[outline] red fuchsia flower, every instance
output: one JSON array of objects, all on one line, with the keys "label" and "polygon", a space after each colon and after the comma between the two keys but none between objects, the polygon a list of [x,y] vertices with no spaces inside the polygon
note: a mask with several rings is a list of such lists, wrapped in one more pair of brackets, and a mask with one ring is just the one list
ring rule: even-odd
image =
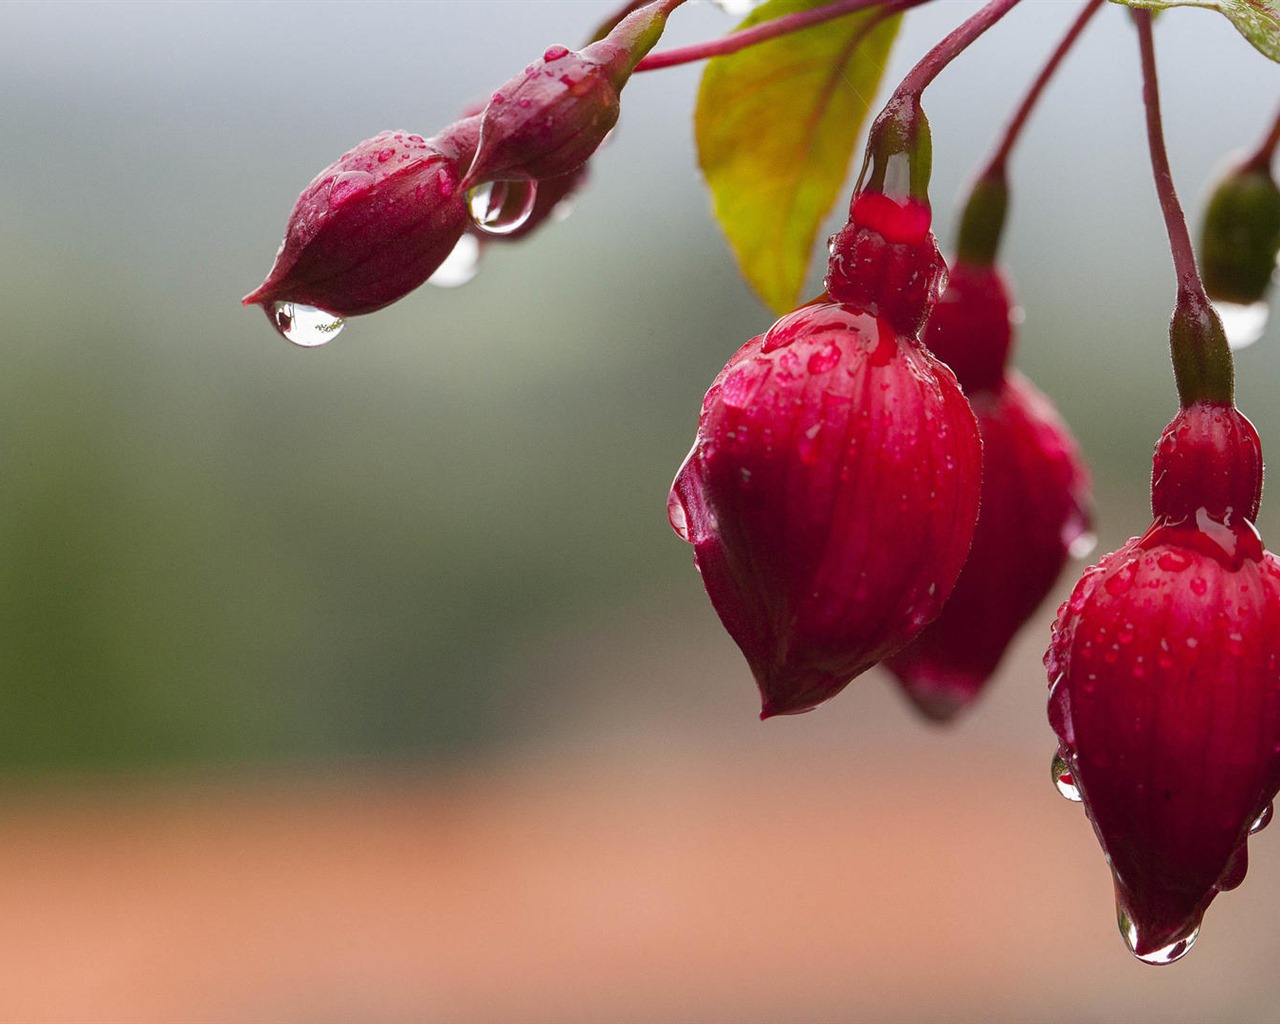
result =
[{"label": "red fuchsia flower", "polygon": [[478,116],[454,123],[429,140],[411,133],[386,131],[364,141],[316,176],[300,195],[289,218],[284,240],[267,279],[242,302],[261,305],[274,323],[283,314],[283,304],[317,307],[338,318],[370,313],[397,300],[424,282],[450,253],[469,223],[467,204],[460,182],[475,153],[479,132]]},{"label": "red fuchsia flower", "polygon": [[1048,400],[1026,378],[1007,367],[1012,342],[1011,303],[1003,277],[994,266],[960,260],[952,269],[946,291],[933,309],[924,334],[926,346],[953,369],[976,415],[984,446],[981,509],[968,559],[953,593],[940,615],[911,644],[885,661],[915,705],[932,720],[947,721],[975,699],[997,667],[1013,637],[1034,612],[1060,574],[1072,545],[1085,537],[1089,526],[1089,476],[1069,431]]},{"label": "red fuchsia flower", "polygon": [[1250,422],[1228,402],[1200,401],[1184,406],[1163,433],[1155,453],[1152,490],[1153,526],[1087,571],[1059,612],[1046,662],[1051,689],[1048,715],[1061,744],[1055,769],[1060,789],[1082,800],[1112,869],[1120,928],[1133,954],[1151,963],[1170,963],[1191,947],[1210,901],[1245,878],[1248,836],[1267,822],[1280,782],[1280,561],[1264,550],[1254,526],[1263,482],[1260,442]]},{"label": "red fuchsia flower", "polygon": [[576,52],[560,45],[549,47],[541,57],[497,89],[483,112],[479,146],[467,176],[468,186],[503,179],[546,179],[573,173],[591,156],[617,122],[620,110],[620,93],[636,65],[661,36],[669,10],[675,5],[669,0],[659,0],[627,15],[603,38]]},{"label": "red fuchsia flower", "polygon": [[859,674],[913,638],[941,610],[968,552],[977,510],[981,452],[974,418],[951,372],[924,349],[917,332],[945,272],[923,203],[866,193],[855,198],[849,225],[833,239],[828,295],[785,316],[735,354],[706,393],[694,446],[674,482],[668,512],[676,533],[692,544],[705,587],[725,627],[748,659],[763,698],[761,717],[805,711],[832,696]]}]

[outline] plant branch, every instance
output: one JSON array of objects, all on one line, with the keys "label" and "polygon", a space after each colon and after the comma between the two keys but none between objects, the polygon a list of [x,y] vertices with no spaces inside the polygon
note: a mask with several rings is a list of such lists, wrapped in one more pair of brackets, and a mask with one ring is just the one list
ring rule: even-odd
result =
[{"label": "plant branch", "polygon": [[741,29],[720,38],[647,55],[636,67],[636,71],[654,70],[734,53],[751,46],[871,7],[882,6],[893,12],[915,6],[925,0],[842,0],[835,1],[819,8],[797,12]]}]

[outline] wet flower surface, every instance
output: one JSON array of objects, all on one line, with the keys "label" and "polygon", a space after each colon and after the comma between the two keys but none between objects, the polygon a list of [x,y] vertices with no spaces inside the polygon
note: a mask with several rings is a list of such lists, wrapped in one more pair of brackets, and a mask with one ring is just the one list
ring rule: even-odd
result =
[{"label": "wet flower surface", "polygon": [[696,443],[673,486],[669,511],[674,529],[695,546],[695,558],[709,595],[726,628],[745,654],[762,693],[762,717],[807,710],[841,690],[851,679],[911,639],[943,606],[967,553],[977,510],[979,446],[974,418],[951,374],[914,339],[900,334],[888,321],[835,303],[821,303],[796,310],[741,348],[714,382],[704,401]]},{"label": "wet flower surface", "polygon": [[1196,938],[1204,912],[1217,894],[1241,884],[1247,865],[1247,837],[1264,824],[1280,783],[1280,561],[1264,549],[1252,524],[1261,494],[1261,454],[1256,432],[1230,404],[1198,403],[1179,412],[1157,446],[1153,483],[1154,525],[1086,572],[1059,612],[1046,662],[1051,689],[1048,714],[1060,742],[1059,753],[1112,866],[1120,928],[1134,954],[1150,963],[1168,963],[1184,954]]},{"label": "wet flower surface", "polygon": [[972,703],[992,675],[1017,632],[1032,615],[1059,576],[1074,543],[1086,542],[1090,520],[1089,475],[1071,434],[1047,398],[1022,375],[1006,367],[1012,341],[1010,300],[1002,276],[994,267],[959,263],[952,269],[946,291],[931,313],[924,335],[927,346],[953,369],[976,414],[983,442],[982,501],[971,552],[953,594],[937,619],[911,644],[886,662],[916,706],[928,717],[945,722]]},{"label": "wet flower surface", "polygon": [[474,153],[479,131],[478,116],[457,121],[430,140],[408,132],[385,131],[359,144],[315,177],[296,201],[276,260],[265,282],[242,302],[261,305],[274,320],[280,303],[315,307],[339,318],[369,313],[388,305],[423,283],[449,255],[469,223],[467,204],[459,186]]}]

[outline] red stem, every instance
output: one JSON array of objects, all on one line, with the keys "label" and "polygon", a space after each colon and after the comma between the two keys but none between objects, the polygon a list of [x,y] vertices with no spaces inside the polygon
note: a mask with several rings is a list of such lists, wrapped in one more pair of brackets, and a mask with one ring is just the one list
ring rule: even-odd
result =
[{"label": "red stem", "polygon": [[1179,289],[1204,294],[1190,236],[1173,181],[1164,140],[1150,13],[1144,9],[1134,9],[1132,13],[1137,26],[1141,57],[1148,140],[1156,189],[1170,243],[1172,257]]},{"label": "red stem", "polygon": [[648,55],[634,68],[637,72],[663,68],[734,53],[751,46],[870,7],[879,6],[896,9],[914,6],[925,0],[890,0],[889,4],[880,0],[835,0],[824,6],[787,15],[735,31],[726,36],[711,40]]},{"label": "red stem", "polygon": [[904,102],[918,101],[923,91],[944,68],[992,25],[1011,9],[1020,0],[991,0],[985,6],[955,29],[924,56],[902,80],[886,105],[886,109]]},{"label": "red stem", "polygon": [[1007,126],[1002,140],[979,179],[995,178],[1003,180],[1010,151],[1017,140],[1035,105],[1060,64],[1092,17],[1102,5],[1103,0],[1088,0],[1083,10],[1067,31],[1033,83]]},{"label": "red stem", "polygon": [[1232,404],[1234,391],[1233,361],[1220,319],[1207,297],[1199,272],[1184,215],[1176,193],[1164,141],[1150,10],[1134,8],[1131,12],[1137,28],[1143,76],[1143,93],[1150,153],[1155,185],[1168,234],[1177,283],[1177,297],[1170,328],[1170,343],[1176,384],[1181,405],[1185,408],[1199,402]]},{"label": "red stem", "polygon": [[1269,132],[1252,156],[1244,162],[1243,169],[1251,169],[1264,173],[1268,173],[1278,147],[1280,147],[1280,112],[1279,110]]}]

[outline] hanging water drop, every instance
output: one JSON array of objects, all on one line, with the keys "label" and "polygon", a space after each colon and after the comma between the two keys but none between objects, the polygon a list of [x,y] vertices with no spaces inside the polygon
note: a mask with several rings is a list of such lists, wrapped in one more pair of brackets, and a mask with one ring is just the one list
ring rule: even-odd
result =
[{"label": "hanging water drop", "polygon": [[312,306],[286,301],[277,301],[272,308],[272,320],[279,333],[290,342],[301,347],[317,347],[325,344],[339,333],[345,325],[344,319]]},{"label": "hanging water drop", "polygon": [[1175,962],[1189,952],[1198,937],[1200,927],[1198,923],[1182,937],[1178,938],[1164,946],[1154,950],[1138,952],[1142,942],[1139,928],[1123,910],[1118,910],[1118,921],[1119,929],[1130,952],[1142,962],[1153,965],[1165,965]]},{"label": "hanging water drop", "polygon": [[1271,821],[1274,815],[1274,804],[1269,802],[1265,808],[1254,821],[1251,825],[1249,831],[1250,835],[1256,834],[1266,828]]},{"label": "hanging water drop", "polygon": [[494,235],[507,235],[517,230],[526,223],[532,213],[536,198],[536,182],[531,179],[520,179],[488,182],[473,187],[468,193],[468,207],[473,223],[483,232]]},{"label": "hanging water drop", "polygon": [[464,233],[455,245],[453,249],[428,280],[429,284],[444,288],[458,287],[471,281],[478,273],[481,248],[479,240],[473,235]]},{"label": "hanging water drop", "polygon": [[1082,802],[1082,797],[1074,781],[1073,776],[1067,763],[1060,752],[1055,752],[1051,764],[1051,776],[1055,786],[1060,794],[1066,799],[1073,802]]},{"label": "hanging water drop", "polygon": [[1220,316],[1230,349],[1234,351],[1250,346],[1263,335],[1269,316],[1269,303],[1263,300],[1249,304],[1242,304],[1227,302],[1215,302],[1214,306]]}]

